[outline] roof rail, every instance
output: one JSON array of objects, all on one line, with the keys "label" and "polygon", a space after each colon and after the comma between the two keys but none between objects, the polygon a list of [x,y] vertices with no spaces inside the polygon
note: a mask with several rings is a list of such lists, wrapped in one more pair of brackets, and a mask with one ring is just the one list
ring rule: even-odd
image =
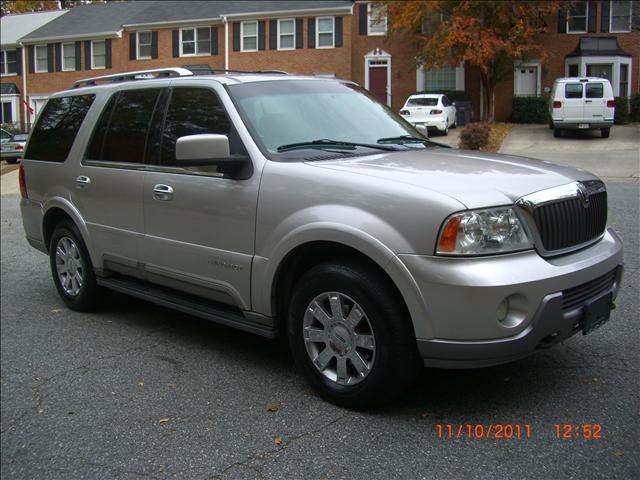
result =
[{"label": "roof rail", "polygon": [[189,69],[173,67],[171,68],[164,68],[143,70],[93,77],[76,81],[74,83],[72,88],[78,88],[84,86],[96,85],[96,82],[101,81],[107,81],[116,82],[138,80],[149,79],[149,77],[190,76],[194,75]]},{"label": "roof rail", "polygon": [[249,74],[278,74],[289,75],[289,73],[285,71],[281,70],[247,70],[227,69],[212,67],[207,66],[209,65],[187,65],[183,67],[189,70],[195,74],[193,75],[204,74],[228,73]]}]

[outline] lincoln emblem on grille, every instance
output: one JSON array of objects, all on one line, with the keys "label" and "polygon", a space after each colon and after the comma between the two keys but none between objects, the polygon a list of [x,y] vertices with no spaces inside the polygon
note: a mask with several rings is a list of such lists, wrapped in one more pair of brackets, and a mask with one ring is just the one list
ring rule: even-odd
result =
[{"label": "lincoln emblem on grille", "polygon": [[581,201],[582,205],[585,209],[589,207],[589,196],[587,188],[584,184],[578,182],[576,185],[577,185],[577,196],[580,201]]}]

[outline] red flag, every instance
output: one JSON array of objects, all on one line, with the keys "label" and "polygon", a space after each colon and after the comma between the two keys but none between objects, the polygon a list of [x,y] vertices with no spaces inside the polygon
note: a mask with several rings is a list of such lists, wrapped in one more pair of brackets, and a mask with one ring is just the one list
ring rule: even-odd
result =
[{"label": "red flag", "polygon": [[30,114],[34,114],[34,110],[29,104],[26,100],[23,99],[23,102],[27,108]]}]

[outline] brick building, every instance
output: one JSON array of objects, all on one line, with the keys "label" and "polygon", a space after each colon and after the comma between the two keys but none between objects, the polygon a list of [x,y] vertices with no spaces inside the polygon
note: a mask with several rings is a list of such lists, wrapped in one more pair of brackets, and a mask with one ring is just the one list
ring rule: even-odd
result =
[{"label": "brick building", "polygon": [[[480,81],[476,69],[463,65],[434,71],[417,67],[415,61],[416,48],[412,38],[386,37],[386,25],[370,2],[346,0],[288,1],[165,1],[143,0],[89,5],[76,7],[23,35],[12,44],[2,44],[2,89],[14,91],[10,121],[29,125],[48,97],[54,92],[68,88],[77,79],[104,74],[171,66],[247,70],[276,69],[296,73],[350,79],[360,84],[397,111],[410,93],[419,90],[465,90],[473,100],[476,119],[482,114]],[[640,32],[633,25],[640,6],[636,1],[577,1],[569,11],[546,20],[550,30],[537,40],[546,47],[549,54],[544,66],[538,59],[526,59],[515,66],[513,76],[498,86],[496,93],[496,119],[507,120],[511,114],[511,100],[514,95],[543,95],[555,78],[570,75],[596,75],[609,77],[617,96],[638,93],[640,78]],[[14,73],[7,70],[7,58],[17,55],[24,59]],[[26,98],[29,107],[15,98]],[[3,28],[6,20],[16,16],[2,18]]]}]

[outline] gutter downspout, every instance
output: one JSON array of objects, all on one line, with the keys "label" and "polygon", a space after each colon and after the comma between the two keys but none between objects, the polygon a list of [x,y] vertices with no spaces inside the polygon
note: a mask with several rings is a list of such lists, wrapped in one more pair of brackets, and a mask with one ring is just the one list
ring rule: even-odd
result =
[{"label": "gutter downspout", "polygon": [[23,119],[25,131],[27,130],[27,119],[28,111],[27,107],[28,97],[26,77],[28,69],[28,67],[25,61],[26,59],[25,47],[22,43],[18,43],[21,47],[22,66],[23,94],[22,110],[23,112]]},{"label": "gutter downspout", "polygon": [[224,24],[224,66],[225,70],[229,70],[229,57],[228,34],[228,23],[227,18],[226,16],[222,16],[222,20]]}]

